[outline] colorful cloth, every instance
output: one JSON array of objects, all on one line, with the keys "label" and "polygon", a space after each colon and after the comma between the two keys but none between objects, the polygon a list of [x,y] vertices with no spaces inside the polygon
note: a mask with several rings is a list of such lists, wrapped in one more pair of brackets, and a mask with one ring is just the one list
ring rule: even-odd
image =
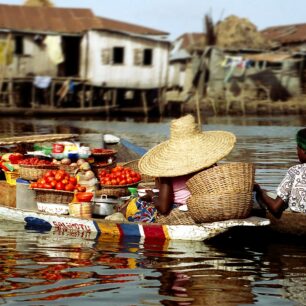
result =
[{"label": "colorful cloth", "polygon": [[[140,222],[151,223],[156,222],[156,220],[159,215],[158,211],[152,202],[148,202],[141,199],[141,198],[136,197],[131,199],[127,206],[126,212],[125,215],[126,219],[131,222]],[[176,204],[172,204],[172,209],[178,207],[180,205]]]},{"label": "colorful cloth", "polygon": [[288,204],[289,209],[296,212],[306,212],[306,164],[300,164],[292,167],[288,170],[284,178],[280,184],[277,189],[277,194],[284,202]]},{"label": "colorful cloth", "polygon": [[157,210],[154,205],[154,204],[143,200],[139,198],[133,198],[129,203],[127,207],[126,213],[126,217],[128,221],[135,222],[142,222],[151,223],[156,221],[157,214]]}]

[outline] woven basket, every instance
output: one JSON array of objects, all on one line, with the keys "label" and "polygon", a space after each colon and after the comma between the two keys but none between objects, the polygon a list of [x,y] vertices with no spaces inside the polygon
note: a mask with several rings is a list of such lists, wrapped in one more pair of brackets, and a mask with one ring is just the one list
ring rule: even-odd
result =
[{"label": "woven basket", "polygon": [[188,211],[182,211],[177,208],[175,208],[166,216],[160,215],[162,216],[157,217],[156,223],[160,224],[173,225],[189,225],[196,224],[196,223],[192,217],[191,213]]},{"label": "woven basket", "polygon": [[187,202],[188,208],[192,217],[196,223],[200,223],[220,221],[232,219],[242,219],[248,217],[251,211],[252,207],[252,192],[240,192],[235,193],[231,192],[230,193],[222,192],[224,193],[212,194],[213,193],[192,195],[188,198]]},{"label": "woven basket", "polygon": [[155,180],[155,178],[151,176],[149,176],[140,172],[138,166],[139,159],[135,160],[122,164],[123,167],[127,167],[130,168],[135,171],[141,174],[141,181],[144,182],[154,182]]},{"label": "woven basket", "polygon": [[20,164],[19,167],[19,176],[23,179],[27,180],[32,181],[38,180],[40,178],[47,172],[50,170],[54,170],[58,169],[58,166],[56,165],[24,165]]},{"label": "woven basket", "polygon": [[102,187],[100,190],[96,191],[96,195],[99,196],[104,195],[113,197],[117,198],[126,196],[130,195],[130,193],[127,187],[114,188]]},{"label": "woven basket", "polygon": [[90,202],[81,202],[83,203],[76,202],[72,202],[68,204],[69,208],[69,215],[76,217],[89,218],[93,217],[92,216],[92,203]]},{"label": "woven basket", "polygon": [[192,194],[214,193],[235,192],[249,192],[253,190],[254,179],[255,175],[255,168],[253,163],[246,163],[238,162],[236,163],[230,163],[224,164],[202,171],[191,178],[186,183],[188,188]]},{"label": "woven basket", "polygon": [[60,164],[59,167],[60,170],[64,170],[67,173],[72,176],[75,176],[78,170],[79,169],[76,169],[70,166],[71,165],[66,165]]},{"label": "woven basket", "polygon": [[73,199],[74,198],[74,194],[73,192],[57,190],[49,189],[39,189],[35,188],[35,194],[36,200],[37,202],[46,203],[66,204],[70,203]]}]

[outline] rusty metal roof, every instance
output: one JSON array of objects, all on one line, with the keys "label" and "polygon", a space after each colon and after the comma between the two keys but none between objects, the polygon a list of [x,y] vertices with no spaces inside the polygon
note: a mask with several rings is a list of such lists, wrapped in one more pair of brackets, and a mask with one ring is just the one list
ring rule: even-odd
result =
[{"label": "rusty metal roof", "polygon": [[137,25],[97,16],[89,9],[83,8],[69,8],[47,7],[24,6],[0,4],[0,29],[28,32],[45,33],[61,33],[80,34],[87,30],[93,29],[102,30],[104,29],[116,31],[122,31],[146,35],[168,35],[169,33]]},{"label": "rusty metal roof", "polygon": [[292,25],[276,26],[267,28],[262,31],[262,33],[267,39],[278,42],[282,44],[285,44],[302,42],[306,41],[306,24],[294,24],[296,25]]},{"label": "rusty metal roof", "polygon": [[75,34],[80,33],[87,29],[95,27],[99,25],[99,20],[95,16],[90,9],[63,8],[47,7],[21,6],[0,4],[0,29],[15,30],[13,31],[44,32],[69,33]]},{"label": "rusty metal roof", "polygon": [[182,43],[181,48],[184,49],[191,51],[198,50],[204,50],[204,49],[206,45],[206,35],[203,33],[185,33],[176,39],[177,41],[182,39],[183,40]]},{"label": "rusty metal roof", "polygon": [[261,53],[259,54],[245,54],[242,56],[246,59],[249,59],[255,61],[260,61],[275,62],[275,63],[284,61],[285,60],[292,59],[292,58],[291,54],[287,53]]},{"label": "rusty metal roof", "polygon": [[125,22],[120,21],[107,18],[103,17],[99,17],[100,23],[100,25],[95,29],[106,30],[110,30],[128,32],[137,34],[146,35],[167,35],[170,33],[162,31],[142,26]]}]

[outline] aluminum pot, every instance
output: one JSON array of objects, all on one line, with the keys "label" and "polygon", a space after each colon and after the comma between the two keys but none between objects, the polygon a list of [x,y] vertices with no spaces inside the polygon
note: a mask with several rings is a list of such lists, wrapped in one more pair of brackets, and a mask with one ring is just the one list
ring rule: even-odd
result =
[{"label": "aluminum pot", "polygon": [[121,201],[120,199],[115,199],[107,197],[107,195],[103,195],[100,197],[95,197],[93,201],[94,202],[93,209],[93,214],[97,215],[106,216],[113,214],[115,211],[115,207],[122,202]]}]

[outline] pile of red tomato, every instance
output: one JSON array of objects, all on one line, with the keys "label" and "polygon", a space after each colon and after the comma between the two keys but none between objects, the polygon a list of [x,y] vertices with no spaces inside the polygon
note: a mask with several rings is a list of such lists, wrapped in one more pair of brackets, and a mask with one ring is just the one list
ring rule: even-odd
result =
[{"label": "pile of red tomato", "polygon": [[49,170],[40,178],[35,182],[30,183],[30,188],[37,188],[50,189],[66,191],[75,191],[84,192],[86,191],[86,187],[81,185],[77,183],[77,178],[73,176],[72,176],[64,170]]},{"label": "pile of red tomato", "polygon": [[36,157],[32,157],[30,158],[26,158],[19,161],[18,163],[21,165],[52,165],[53,163],[49,160],[40,159]]},{"label": "pile of red tomato", "polygon": [[141,174],[136,171],[130,168],[121,166],[117,166],[111,169],[104,169],[99,171],[99,180],[101,185],[118,185],[120,186],[134,184],[138,183],[141,179]]}]

